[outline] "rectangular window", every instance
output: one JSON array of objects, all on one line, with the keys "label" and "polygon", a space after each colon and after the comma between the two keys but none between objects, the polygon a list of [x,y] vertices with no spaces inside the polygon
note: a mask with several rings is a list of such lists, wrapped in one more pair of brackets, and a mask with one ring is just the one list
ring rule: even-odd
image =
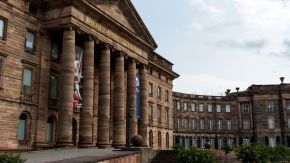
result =
[{"label": "rectangular window", "polygon": [[191,126],[194,131],[196,128],[196,126],[195,119],[192,119],[192,126]]},{"label": "rectangular window", "polygon": [[191,106],[191,111],[194,112],[195,112],[195,103],[192,103]]},{"label": "rectangular window", "polygon": [[176,101],[176,106],[177,110],[180,110],[180,101]]},{"label": "rectangular window", "polygon": [[212,112],[212,105],[210,104],[208,104],[208,112]]},{"label": "rectangular window", "polygon": [[18,134],[18,140],[25,140],[25,135],[26,123],[26,119],[19,119],[19,123]]},{"label": "rectangular window", "polygon": [[158,97],[160,100],[161,96],[161,87],[158,87],[157,92]]},{"label": "rectangular window", "polygon": [[31,94],[32,82],[32,70],[27,68],[24,68],[23,75],[23,94],[25,95],[29,95]]},{"label": "rectangular window", "polygon": [[0,40],[4,40],[5,28],[5,21],[4,20],[0,18]]},{"label": "rectangular window", "polygon": [[165,124],[168,125],[168,109],[166,109],[165,112]]},{"label": "rectangular window", "polygon": [[227,129],[230,130],[231,130],[231,120],[227,120]]},{"label": "rectangular window", "polygon": [[26,42],[25,47],[26,45],[26,50],[30,51],[28,52],[33,52],[34,51],[35,43],[35,33],[33,32],[27,31],[26,36]]},{"label": "rectangular window", "polygon": [[177,127],[179,130],[180,126],[180,118],[178,116],[177,121]]},{"label": "rectangular window", "polygon": [[288,119],[288,128],[290,128],[290,119]]},{"label": "rectangular window", "polygon": [[184,124],[186,130],[187,129],[189,128],[189,118],[184,118],[184,120],[185,126]]},{"label": "rectangular window", "polygon": [[218,104],[216,106],[216,112],[221,112],[221,106],[222,105]]},{"label": "rectangular window", "polygon": [[56,42],[52,42],[52,50],[51,54],[52,60],[56,61],[59,60],[60,52],[60,48],[58,43]]},{"label": "rectangular window", "polygon": [[290,110],[290,102],[288,102],[287,105],[287,109]]},{"label": "rectangular window", "polygon": [[226,111],[227,113],[231,112],[231,108],[230,105],[226,105]]},{"label": "rectangular window", "polygon": [[49,99],[56,100],[57,98],[57,91],[58,93],[57,89],[58,81],[57,77],[52,75],[51,77],[50,75],[49,84]]},{"label": "rectangular window", "polygon": [[204,105],[203,104],[199,104],[199,111],[202,112],[204,111]]},{"label": "rectangular window", "polygon": [[149,96],[151,96],[152,98],[153,94],[153,83],[149,83]]},{"label": "rectangular window", "polygon": [[245,119],[244,121],[243,119],[243,128],[246,130],[250,129],[250,127],[249,120]]},{"label": "rectangular window", "polygon": [[273,138],[274,137],[270,137],[269,140],[269,146],[271,147],[275,147],[276,145],[276,141],[275,137]]},{"label": "rectangular window", "polygon": [[169,91],[167,89],[165,92],[165,101],[166,101],[170,100],[168,99],[169,95]]},{"label": "rectangular window", "polygon": [[208,128],[209,130],[213,130],[213,120],[209,119],[208,124]]},{"label": "rectangular window", "polygon": [[206,140],[202,138],[201,141],[201,148],[205,148],[205,146]]},{"label": "rectangular window", "polygon": [[222,130],[222,120],[218,120],[217,126],[218,130]]},{"label": "rectangular window", "polygon": [[153,115],[152,117],[153,113],[153,107],[150,103],[148,106],[148,111],[149,121],[152,122],[153,120]]},{"label": "rectangular window", "polygon": [[249,111],[249,105],[248,104],[244,104],[243,106],[245,114],[246,113],[250,112]]},{"label": "rectangular window", "polygon": [[201,130],[205,129],[205,123],[204,119],[200,119],[200,128]]},{"label": "rectangular window", "polygon": [[267,101],[266,104],[267,111],[272,111],[273,109],[273,101]]},{"label": "rectangular window", "polygon": [[158,107],[157,114],[158,119],[158,123],[161,123],[161,109],[162,108]]},{"label": "rectangular window", "polygon": [[219,149],[222,148],[222,139],[219,138],[218,141],[218,147]]},{"label": "rectangular window", "polygon": [[187,102],[184,102],[184,109],[186,112],[188,108],[187,107]]},{"label": "rectangular window", "polygon": [[270,129],[274,129],[274,119],[272,118],[268,118],[268,128]]}]

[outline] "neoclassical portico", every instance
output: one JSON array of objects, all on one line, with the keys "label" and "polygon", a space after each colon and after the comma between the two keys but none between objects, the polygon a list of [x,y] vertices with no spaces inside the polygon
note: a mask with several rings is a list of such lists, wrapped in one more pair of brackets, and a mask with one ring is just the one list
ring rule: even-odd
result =
[{"label": "neoclassical portico", "polygon": [[[126,144],[128,125],[130,125],[129,130],[130,139],[134,135],[140,134],[146,139],[147,135],[146,122],[147,124],[147,94],[146,65],[140,62],[135,58],[129,56],[124,52],[114,49],[112,45],[102,42],[97,44],[93,36],[89,34],[82,34],[83,42],[83,47],[84,51],[82,69],[83,69],[82,102],[82,106],[80,110],[79,139],[78,147],[90,147],[96,145],[101,148],[105,148],[110,146],[119,147],[124,147]],[[57,141],[57,146],[72,146],[72,127],[73,107],[72,103],[73,99],[75,50],[76,38],[77,33],[75,29],[70,26],[63,30],[63,54],[62,58],[60,94],[59,117]],[[139,72],[141,77],[140,88],[140,92],[141,96],[140,101],[140,111],[141,113],[139,127],[136,115],[136,73]],[[98,109],[97,128],[97,132],[93,127],[93,110]],[[98,67],[99,72],[97,77],[99,85],[94,85],[94,81],[96,76],[94,72],[95,67]],[[110,118],[113,122],[113,137],[110,141]],[[111,73],[114,73],[113,95],[111,91]],[[94,108],[94,100],[98,100],[98,108]],[[128,118],[128,108],[130,108],[131,113]],[[127,89],[127,95],[125,99],[124,93]],[[95,132],[97,133],[97,138],[93,137]],[[98,92],[95,92],[95,87],[98,87]],[[114,102],[110,101],[113,96]],[[143,145],[147,146],[146,140]],[[97,143],[93,141],[97,139]],[[98,63],[94,61],[99,60]],[[98,99],[95,98],[97,95]]]}]

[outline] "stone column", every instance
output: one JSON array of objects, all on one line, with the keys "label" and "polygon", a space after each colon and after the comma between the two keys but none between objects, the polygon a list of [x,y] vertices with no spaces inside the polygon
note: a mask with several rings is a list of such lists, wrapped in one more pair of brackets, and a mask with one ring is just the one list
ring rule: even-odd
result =
[{"label": "stone column", "polygon": [[89,36],[88,41],[87,39],[84,43],[83,68],[83,72],[84,80],[83,78],[82,101],[82,106],[80,115],[79,146],[82,147],[92,147],[93,145],[93,120],[92,122],[93,115],[93,111],[94,89],[94,42],[90,36]]},{"label": "stone column", "polygon": [[115,68],[114,73],[115,71],[114,80],[114,100],[115,98],[113,105],[113,146],[117,148],[124,147],[126,143],[125,115],[124,100],[125,99],[123,94],[125,89],[124,88],[124,77],[125,79],[124,72],[124,57],[122,53],[123,52],[118,52],[118,53],[115,58]]},{"label": "stone column", "polygon": [[141,78],[140,83],[140,110],[141,112],[139,125],[138,132],[143,138],[143,144],[142,146],[146,147],[148,146],[147,141],[147,122],[148,112],[147,114],[148,99],[147,101],[148,96],[147,85],[148,87],[147,78],[147,70],[145,65],[141,65],[139,69],[140,74]]},{"label": "stone column", "polygon": [[130,109],[129,124],[128,125],[129,131],[128,129],[129,135],[129,143],[131,143],[130,139],[131,141],[132,136],[137,135],[137,127],[136,108],[136,63],[134,59],[130,59],[128,63],[128,67],[127,84],[127,97],[128,105]]},{"label": "stone column", "polygon": [[63,31],[63,42],[61,62],[61,76],[60,95],[60,99],[58,115],[58,129],[57,146],[72,146],[72,128],[73,106],[73,101],[74,79],[74,71],[75,67],[74,63],[75,59],[75,31],[71,28]]},{"label": "stone column", "polygon": [[98,147],[101,148],[105,148],[109,146],[109,129],[110,109],[110,60],[111,56],[110,54],[110,50],[107,44],[103,44],[101,48],[100,60],[99,73],[99,100],[98,121],[98,139],[97,137],[98,143]]}]

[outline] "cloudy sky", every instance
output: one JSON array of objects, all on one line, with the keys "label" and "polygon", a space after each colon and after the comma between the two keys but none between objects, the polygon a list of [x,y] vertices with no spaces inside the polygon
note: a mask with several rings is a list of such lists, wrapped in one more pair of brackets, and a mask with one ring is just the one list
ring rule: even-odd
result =
[{"label": "cloudy sky", "polygon": [[140,15],[156,41],[159,47],[156,51],[174,63],[174,70],[182,76],[174,81],[174,90],[188,93],[219,95],[229,88],[233,90],[238,86],[243,90],[252,84],[272,84],[279,83],[279,77],[284,76],[286,82],[290,83],[290,0],[132,0]]}]

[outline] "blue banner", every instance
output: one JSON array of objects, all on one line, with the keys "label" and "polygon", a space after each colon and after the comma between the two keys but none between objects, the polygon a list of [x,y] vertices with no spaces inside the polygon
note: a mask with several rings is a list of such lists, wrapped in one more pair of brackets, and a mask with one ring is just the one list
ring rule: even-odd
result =
[{"label": "blue banner", "polygon": [[141,77],[139,73],[137,73],[136,76],[136,115],[137,119],[139,119],[141,114],[140,107],[140,81]]}]

